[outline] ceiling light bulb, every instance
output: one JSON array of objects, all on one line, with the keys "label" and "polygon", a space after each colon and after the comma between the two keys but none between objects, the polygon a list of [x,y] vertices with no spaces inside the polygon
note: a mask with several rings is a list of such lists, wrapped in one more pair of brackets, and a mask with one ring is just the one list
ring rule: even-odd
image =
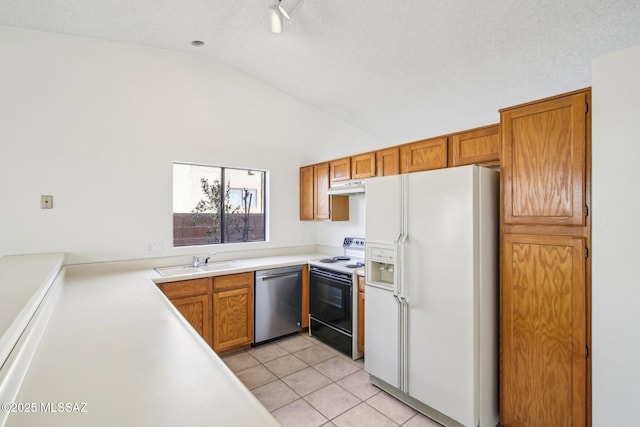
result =
[{"label": "ceiling light bulb", "polygon": [[283,22],[281,13],[276,5],[272,5],[269,9],[270,28],[271,32],[277,34],[282,33],[283,27]]},{"label": "ceiling light bulb", "polygon": [[281,0],[278,4],[278,8],[284,17],[290,20],[293,15],[297,10],[304,2],[304,0]]}]

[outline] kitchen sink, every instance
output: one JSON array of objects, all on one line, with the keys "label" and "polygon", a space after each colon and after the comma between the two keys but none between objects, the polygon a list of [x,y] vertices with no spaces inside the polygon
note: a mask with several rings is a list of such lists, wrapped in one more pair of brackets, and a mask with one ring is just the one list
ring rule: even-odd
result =
[{"label": "kitchen sink", "polygon": [[220,261],[201,265],[198,268],[204,271],[215,271],[233,268],[236,268],[242,265],[242,264],[236,261]]},{"label": "kitchen sink", "polygon": [[154,268],[158,273],[164,277],[199,273],[217,271],[221,271],[241,267],[242,263],[235,261],[219,261],[206,264],[203,264],[197,267],[193,267],[192,265],[166,267]]}]

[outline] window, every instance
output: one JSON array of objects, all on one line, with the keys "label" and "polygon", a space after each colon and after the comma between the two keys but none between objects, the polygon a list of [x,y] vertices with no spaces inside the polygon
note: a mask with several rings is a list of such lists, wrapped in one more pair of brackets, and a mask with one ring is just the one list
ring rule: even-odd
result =
[{"label": "window", "polygon": [[173,164],[173,220],[174,246],[183,246],[265,241],[265,171],[182,163]]}]

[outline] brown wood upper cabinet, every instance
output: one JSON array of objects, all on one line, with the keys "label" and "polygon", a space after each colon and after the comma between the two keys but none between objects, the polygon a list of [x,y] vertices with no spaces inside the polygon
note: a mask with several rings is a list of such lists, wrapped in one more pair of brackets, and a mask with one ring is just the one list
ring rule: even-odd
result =
[{"label": "brown wood upper cabinet", "polygon": [[395,175],[400,174],[400,147],[393,147],[387,149],[376,151],[376,162],[377,176],[384,176]]},{"label": "brown wood upper cabinet", "polygon": [[351,179],[351,157],[341,159],[332,161],[329,163],[330,167],[330,180],[333,184],[333,182],[347,181]]},{"label": "brown wood upper cabinet", "polygon": [[406,173],[416,172],[447,167],[447,137],[439,137],[406,144],[400,147],[401,156],[400,173]]},{"label": "brown wood upper cabinet", "polygon": [[203,338],[211,347],[213,343],[212,338],[212,291],[210,278],[201,278],[160,284],[159,287],[171,302],[183,316]]},{"label": "brown wood upper cabinet", "polygon": [[326,162],[320,164],[312,165],[300,168],[300,220],[321,220],[344,221],[349,220],[349,200],[348,196],[328,196],[330,163]]},{"label": "brown wood upper cabinet", "polygon": [[300,167],[300,220],[313,220],[314,218],[314,166]]},{"label": "brown wood upper cabinet", "polygon": [[362,179],[371,177],[375,176],[376,172],[376,152],[372,152],[351,157],[351,170],[353,179]]},{"label": "brown wood upper cabinet", "polygon": [[221,352],[251,344],[254,336],[254,276],[252,272],[213,277],[213,310],[214,316],[213,347],[216,352]]},{"label": "brown wood upper cabinet", "polygon": [[478,164],[488,166],[499,164],[500,156],[500,126],[498,124],[490,126],[476,129],[452,135],[450,138],[450,166],[457,166],[473,164]]},{"label": "brown wood upper cabinet", "polygon": [[586,119],[588,95],[586,91],[538,102],[501,110],[502,157],[501,161],[504,195],[504,224],[585,225],[586,157]]},{"label": "brown wood upper cabinet", "polygon": [[330,217],[330,196],[328,195],[329,183],[329,163],[321,163],[323,164],[314,165],[314,219],[319,220],[328,220]]}]

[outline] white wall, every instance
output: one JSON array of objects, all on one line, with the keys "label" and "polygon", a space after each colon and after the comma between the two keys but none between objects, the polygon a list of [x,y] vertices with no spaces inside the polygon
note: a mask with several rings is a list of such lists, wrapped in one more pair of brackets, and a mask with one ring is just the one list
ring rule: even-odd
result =
[{"label": "white wall", "polygon": [[[299,222],[299,167],[332,156],[332,150],[342,150],[350,144],[357,153],[385,143],[243,74],[202,56],[0,26],[0,255],[58,251],[69,252],[68,262],[85,262],[148,257],[146,242],[162,242],[165,256],[201,253],[206,249],[172,249],[172,161],[182,161],[270,170],[270,242],[236,245],[232,249],[274,248],[316,243],[316,223]],[[54,195],[54,210],[40,210],[39,201],[41,193]],[[220,252],[230,248],[207,248]]]},{"label": "white wall", "polygon": [[640,204],[638,186],[640,182],[640,66],[640,46],[594,60],[592,76],[593,100],[593,247],[592,312],[593,414],[593,426],[632,426],[640,423],[637,405],[640,400],[640,304],[639,234]]},{"label": "white wall", "polygon": [[317,235],[316,240],[317,244],[328,246],[341,246],[344,237],[365,237],[365,197],[363,194],[353,195],[349,197],[349,221],[327,222],[317,222]]}]

